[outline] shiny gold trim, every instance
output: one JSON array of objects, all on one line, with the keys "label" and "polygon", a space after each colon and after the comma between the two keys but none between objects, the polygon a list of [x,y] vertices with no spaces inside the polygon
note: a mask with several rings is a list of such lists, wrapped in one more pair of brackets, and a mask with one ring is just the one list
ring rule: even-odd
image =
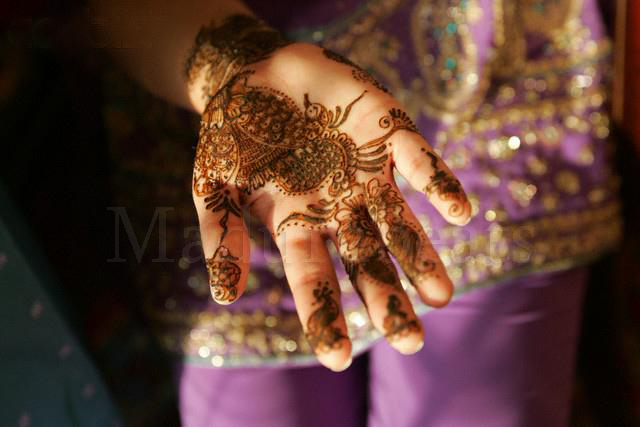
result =
[{"label": "shiny gold trim", "polygon": [[[483,13],[475,0],[466,1],[464,8],[460,0],[420,0],[411,12],[411,34],[420,72],[425,82],[425,93],[423,109],[428,115],[450,122],[464,119],[475,111],[489,85],[489,73],[480,74],[477,48],[469,26],[479,19]],[[427,46],[430,41],[433,46]]]},{"label": "shiny gold trim", "polygon": [[[499,132],[507,126],[513,127],[522,126],[519,131],[511,134],[519,137],[522,144],[532,145],[540,141],[544,144],[556,144],[562,141],[565,132],[576,132],[584,134],[591,134],[596,138],[601,139],[607,137],[609,133],[609,119],[607,114],[599,110],[607,100],[608,92],[599,87],[585,89],[581,95],[574,97],[551,98],[539,101],[532,105],[520,103],[504,107],[498,107],[488,108],[478,114],[473,120],[458,123],[440,132],[434,143],[434,148],[441,153],[445,153],[449,144],[453,144],[468,137],[471,132],[479,142],[479,149],[492,150],[492,143],[483,140],[483,133]],[[535,122],[543,118],[548,126],[534,129],[521,125]],[[591,110],[595,110],[596,115],[590,115],[589,120],[578,119],[577,117]],[[445,161],[450,162],[449,158],[445,155]],[[453,169],[461,169],[454,165]],[[495,158],[490,152],[489,157]]]},{"label": "shiny gold trim", "polygon": [[[449,247],[440,247],[439,251],[455,283],[457,295],[521,276],[533,271],[540,272],[568,269],[586,262],[617,245],[621,232],[620,207],[618,203],[611,202],[593,208],[543,217],[517,224],[494,224],[485,232]],[[171,312],[154,310],[148,308],[149,313],[159,326],[158,332],[161,344],[171,352],[184,355],[188,361],[215,367],[296,364],[308,364],[316,362],[305,339],[296,312],[272,314],[260,310],[250,313]],[[364,307],[346,309],[347,321],[355,352],[365,351],[379,336],[371,326]],[[418,301],[413,287],[408,289],[418,314],[426,313],[429,309]]]},{"label": "shiny gold trim", "polygon": [[[579,16],[582,9],[582,0],[555,0],[553,7],[559,9],[553,13],[541,12],[549,6],[538,0],[523,0],[519,1],[501,0],[499,7],[494,16],[494,24],[498,38],[493,37],[497,48],[497,55],[492,65],[493,75],[499,77],[511,77],[548,71],[552,68],[557,68],[559,63],[565,64],[561,68],[568,68],[572,62],[578,62],[592,54],[591,49],[585,49],[584,44],[590,40],[587,30],[582,24]],[[549,40],[555,51],[551,54],[560,56],[533,60],[527,59],[527,33],[534,33]]]}]

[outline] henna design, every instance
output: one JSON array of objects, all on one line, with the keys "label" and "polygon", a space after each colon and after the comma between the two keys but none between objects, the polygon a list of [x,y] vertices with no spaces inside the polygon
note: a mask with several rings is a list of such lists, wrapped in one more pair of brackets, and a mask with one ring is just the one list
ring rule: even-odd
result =
[{"label": "henna design", "polygon": [[329,195],[337,195],[345,191],[353,182],[353,176],[356,170],[380,171],[388,156],[384,151],[383,141],[376,144],[358,147],[349,136],[339,131],[338,127],[345,122],[352,107],[364,94],[356,99],[342,112],[339,106],[333,112],[318,103],[312,103],[306,94],[304,101],[305,111],[301,112],[292,100],[282,93],[268,88],[247,86],[245,72],[220,91],[209,104],[204,114],[199,144],[196,156],[194,187],[196,194],[203,195],[219,190],[221,184],[234,180],[237,188],[247,194],[263,186],[268,182],[274,182],[282,192],[288,195],[300,195],[318,190],[322,183],[330,178]]},{"label": "henna design", "polygon": [[392,294],[388,297],[387,308],[387,314],[384,319],[383,324],[385,335],[388,341],[395,341],[416,332],[420,333],[420,327],[416,319],[410,319],[407,313],[401,310],[401,303],[399,298],[396,295]]},{"label": "henna design", "polygon": [[[418,129],[409,116],[405,111],[395,108],[394,108],[389,111],[389,115],[382,118],[380,122],[380,126],[384,128],[388,127],[390,125],[401,127],[412,132],[419,133]],[[389,125],[385,124],[389,122]]]},{"label": "henna design", "polygon": [[317,352],[326,352],[340,348],[342,346],[343,340],[347,338],[340,328],[333,326],[334,321],[338,318],[340,311],[339,303],[333,297],[333,290],[330,289],[328,280],[323,282],[319,281],[316,288],[312,291],[315,299],[314,305],[320,305],[309,317],[307,321],[307,330],[305,335],[311,347]]},{"label": "henna design", "polygon": [[[366,95],[365,91],[343,108],[339,105],[332,109],[311,100],[309,94],[303,94],[303,110],[288,96],[272,88],[249,85],[248,78],[254,72],[243,67],[267,58],[272,51],[287,43],[277,33],[253,18],[238,16],[225,21],[221,26],[202,29],[193,54],[187,65],[190,78],[197,78],[205,66],[206,78],[218,83],[206,93],[211,97],[203,115],[194,165],[193,194],[204,198],[207,209],[220,214],[219,223],[223,231],[220,240],[221,245],[228,233],[228,222],[231,215],[240,217],[242,200],[269,183],[286,196],[300,196],[324,190],[325,197],[306,206],[306,210],[289,214],[277,227],[278,235],[286,226],[295,225],[318,228],[333,220],[339,223],[338,237],[347,270],[354,283],[362,273],[385,285],[400,286],[378,230],[368,209],[368,197],[351,197],[357,187],[356,175],[358,171],[374,173],[382,172],[388,160],[387,141],[398,130],[418,131],[406,112],[393,108],[377,122],[384,134],[359,146],[341,128],[347,121],[354,106]],[[219,290],[220,299],[232,301],[236,294],[235,288],[240,276],[235,260],[226,247],[220,246],[213,258],[207,260],[212,286]],[[405,264],[418,264],[417,252],[421,245],[418,233],[401,220],[402,205],[389,223],[388,236]],[[356,79],[378,85],[369,75],[346,59],[325,51],[327,57],[352,67]],[[232,196],[230,188],[238,189],[238,197]]]},{"label": "henna design", "polygon": [[386,234],[389,249],[397,259],[410,280],[414,283],[421,275],[432,273],[436,267],[435,260],[424,258],[423,247],[427,243],[422,241],[422,235],[415,226],[407,222],[403,215],[404,210],[402,198],[389,183],[382,185],[376,177],[368,182],[366,189],[367,208],[370,215]]},{"label": "henna design", "polygon": [[268,58],[273,51],[290,43],[279,33],[261,21],[251,16],[237,14],[227,18],[219,25],[213,21],[209,26],[201,28],[196,38],[195,45],[185,64],[185,73],[190,84],[194,82],[201,72],[205,70],[205,80],[211,85],[203,88],[204,96],[211,97],[245,66]]},{"label": "henna design", "polygon": [[323,51],[324,55],[328,58],[339,63],[352,67],[352,75],[355,80],[365,83],[369,83],[373,85],[378,89],[386,93],[390,92],[373,77],[363,69],[359,66],[347,58],[342,55],[324,48]]},{"label": "henna design", "polygon": [[437,194],[443,201],[453,201],[454,203],[449,207],[448,212],[452,217],[457,217],[463,215],[466,211],[466,196],[458,179],[457,179],[447,172],[439,168],[439,161],[438,156],[422,147],[421,151],[426,153],[429,156],[431,165],[434,170],[433,174],[430,178],[430,182],[423,191],[426,195]]},{"label": "henna design", "polygon": [[241,276],[241,268],[234,262],[239,259],[232,255],[228,248],[220,245],[212,257],[205,260],[209,275],[209,282],[212,289],[214,298],[218,301],[223,302],[233,302],[237,297],[237,285]]},{"label": "henna design", "polygon": [[[286,217],[278,226],[278,234],[282,231],[283,227],[288,225],[293,221],[303,221],[311,225],[323,225],[333,218],[350,195],[357,184],[354,173],[358,170],[368,172],[381,172],[384,164],[388,157],[386,150],[386,141],[396,132],[403,129],[417,133],[417,129],[406,113],[396,108],[390,110],[388,114],[379,119],[379,126],[383,129],[387,129],[386,133],[356,148],[348,135],[344,134],[345,157],[344,162],[348,168],[334,170],[333,180],[329,186],[328,192],[332,199],[328,200],[324,199],[320,201],[320,205],[311,204],[307,206],[307,213],[295,212]],[[326,109],[318,104],[314,104],[321,108]],[[348,139],[349,143],[345,144]]]},{"label": "henna design", "polygon": [[357,289],[357,282],[358,276],[361,272],[365,273],[372,279],[383,284],[396,287],[400,287],[394,268],[389,259],[377,228],[368,213],[364,195],[360,195],[347,199],[346,197],[343,201],[344,208],[339,209],[335,214],[335,218],[338,223],[337,236],[339,250],[343,263],[351,281]]},{"label": "henna design", "polygon": [[317,191],[326,186],[330,198],[308,206],[306,212],[294,212],[279,224],[278,233],[287,223],[299,221],[312,225],[321,225],[327,222],[339,207],[341,197],[355,185],[355,171],[380,172],[387,159],[386,142],[391,135],[402,128],[414,132],[415,126],[402,111],[393,109],[379,121],[380,127],[387,130],[385,134],[358,147],[351,137],[338,128],[347,121],[352,108],[366,93],[362,94],[343,109],[339,106],[332,110],[310,100],[307,93],[304,97],[304,112],[288,96],[270,88],[250,86],[246,81],[252,71],[243,71],[230,80],[210,101],[203,115],[199,141],[194,167],[193,189],[197,196],[206,196],[209,209],[223,212],[224,221],[231,214],[239,216],[240,208],[223,190],[230,183],[246,196],[272,181],[281,192],[287,195],[302,195]]},{"label": "henna design", "polygon": [[206,208],[211,210],[213,212],[218,212],[220,211],[225,212],[219,221],[223,231],[219,240],[220,245],[228,233],[228,224],[229,213],[239,217],[241,216],[241,209],[232,198],[229,197],[230,191],[226,189],[222,192],[217,192],[205,198]]},{"label": "henna design", "polygon": [[403,269],[412,280],[416,278],[421,274],[433,272],[435,270],[436,264],[433,260],[420,258],[421,248],[420,234],[408,225],[395,223],[390,226],[389,233],[389,245],[391,250],[403,267]]}]

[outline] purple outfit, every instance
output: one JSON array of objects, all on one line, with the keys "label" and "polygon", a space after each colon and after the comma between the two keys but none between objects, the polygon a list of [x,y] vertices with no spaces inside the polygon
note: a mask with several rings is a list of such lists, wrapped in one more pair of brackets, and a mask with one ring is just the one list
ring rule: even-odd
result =
[{"label": "purple outfit", "polygon": [[416,355],[402,356],[384,342],[377,343],[367,355],[356,358],[350,368],[342,373],[334,373],[322,367],[287,368],[207,369],[185,363],[180,376],[180,404],[183,426],[188,427],[233,426],[291,427],[358,426],[446,427],[463,426],[537,426],[558,427],[567,425],[572,384],[575,352],[586,270],[579,269],[562,273],[535,275],[464,295],[452,302],[447,308],[429,313],[422,318],[426,336],[426,346]]},{"label": "purple outfit", "polygon": [[[344,273],[339,275],[348,326],[356,354],[369,351],[369,420],[372,425],[560,425],[564,424],[584,273],[575,269],[616,244],[621,229],[616,178],[610,167],[609,119],[606,111],[610,50],[595,0],[346,0],[307,2],[283,0],[271,2],[247,1],[257,14],[295,40],[318,43],[347,57],[370,72],[401,101],[426,138],[462,182],[472,202],[474,217],[466,227],[449,226],[420,194],[411,192],[400,178],[399,185],[442,258],[459,295],[449,307],[429,314],[412,292],[417,314],[425,316],[426,346],[418,355],[406,358],[393,353],[383,344],[373,345],[378,336]],[[356,425],[366,420],[363,397],[367,377],[357,361],[348,373],[337,375],[318,367],[299,367],[317,363],[304,337],[283,273],[279,256],[264,227],[252,226],[252,268],[246,293],[232,306],[220,306],[211,301],[206,272],[197,243],[195,214],[188,189],[195,134],[183,117],[156,102],[152,109],[136,95],[121,103],[124,91],[109,91],[112,101],[105,114],[129,132],[112,136],[113,157],[120,162],[121,174],[114,183],[139,235],[144,236],[154,211],[138,202],[141,194],[155,206],[175,206],[167,215],[167,256],[173,263],[144,262],[136,266],[137,281],[145,300],[145,311],[155,324],[159,340],[168,350],[184,357],[181,406],[185,425],[279,425],[298,425],[303,412],[306,426],[315,419],[328,421],[318,425]],[[137,117],[129,122],[123,109],[141,104]],[[152,135],[149,141],[130,143],[141,134]],[[335,416],[354,421],[341,423],[322,418]],[[322,406],[341,396],[339,405]],[[269,370],[267,366],[289,367],[285,370]]]}]

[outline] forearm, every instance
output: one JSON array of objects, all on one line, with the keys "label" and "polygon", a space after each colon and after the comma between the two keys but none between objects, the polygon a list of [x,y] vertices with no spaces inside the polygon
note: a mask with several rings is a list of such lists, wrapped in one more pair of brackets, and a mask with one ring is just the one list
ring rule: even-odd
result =
[{"label": "forearm", "polygon": [[185,65],[193,49],[195,39],[200,29],[213,21],[220,22],[228,16],[239,13],[251,15],[250,10],[239,0],[212,1],[196,0],[187,0],[179,2],[171,0],[150,0],[140,1],[118,0],[91,0],[89,8],[89,19],[104,25],[107,48],[113,56],[131,76],[151,92],[176,104],[195,111],[201,112],[203,108],[202,97],[197,86],[187,84]]}]

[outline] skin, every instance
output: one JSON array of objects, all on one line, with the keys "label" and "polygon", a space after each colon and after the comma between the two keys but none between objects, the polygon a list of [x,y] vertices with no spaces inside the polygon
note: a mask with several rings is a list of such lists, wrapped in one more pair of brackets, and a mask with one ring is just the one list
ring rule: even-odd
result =
[{"label": "skin", "polygon": [[399,104],[366,72],[340,56],[312,45],[287,43],[258,20],[238,17],[203,28],[187,64],[188,85],[195,88],[194,102],[206,102],[194,166],[193,195],[199,218],[213,298],[225,305],[240,297],[245,288],[249,267],[249,240],[241,212],[246,209],[269,228],[281,253],[285,271],[306,335],[322,364],[334,370],[344,370],[351,362],[351,347],[339,298],[340,293],[333,265],[325,244],[328,239],[336,246],[354,286],[366,305],[373,324],[397,351],[410,354],[422,348],[423,329],[400,282],[389,255],[394,256],[425,303],[437,307],[447,304],[453,288],[439,257],[393,181],[393,168],[397,169],[417,191],[421,191],[448,221],[462,226],[470,220],[471,207],[460,184],[419,133]]},{"label": "skin", "polygon": [[[154,94],[203,116],[194,168],[193,196],[200,223],[203,245],[213,298],[225,305],[242,297],[249,271],[249,238],[241,213],[247,210],[270,229],[277,244],[302,325],[321,363],[333,370],[344,370],[351,362],[351,346],[340,304],[339,287],[325,241],[333,241],[374,325],[399,352],[413,353],[423,345],[422,330],[389,257],[395,256],[425,303],[438,307],[447,304],[453,288],[435,251],[393,181],[393,168],[397,169],[417,191],[423,192],[444,217],[453,224],[463,225],[469,221],[471,208],[458,181],[411,124],[398,102],[361,68],[337,54],[307,44],[288,44],[262,24],[216,33],[230,15],[252,15],[242,1],[160,0],[131,1],[119,0],[91,0],[87,8],[88,23],[100,22],[98,39],[129,74]],[[234,113],[231,98],[246,100],[244,122],[228,120]],[[235,43],[259,39],[272,41],[255,49],[226,49]],[[259,125],[273,122],[259,142],[249,125]],[[280,105],[280,116],[258,102],[267,98]],[[200,50],[206,45],[218,47],[212,53]],[[207,34],[216,36],[207,43]],[[235,159],[236,165],[223,164]],[[265,162],[255,162],[260,155]]]}]

